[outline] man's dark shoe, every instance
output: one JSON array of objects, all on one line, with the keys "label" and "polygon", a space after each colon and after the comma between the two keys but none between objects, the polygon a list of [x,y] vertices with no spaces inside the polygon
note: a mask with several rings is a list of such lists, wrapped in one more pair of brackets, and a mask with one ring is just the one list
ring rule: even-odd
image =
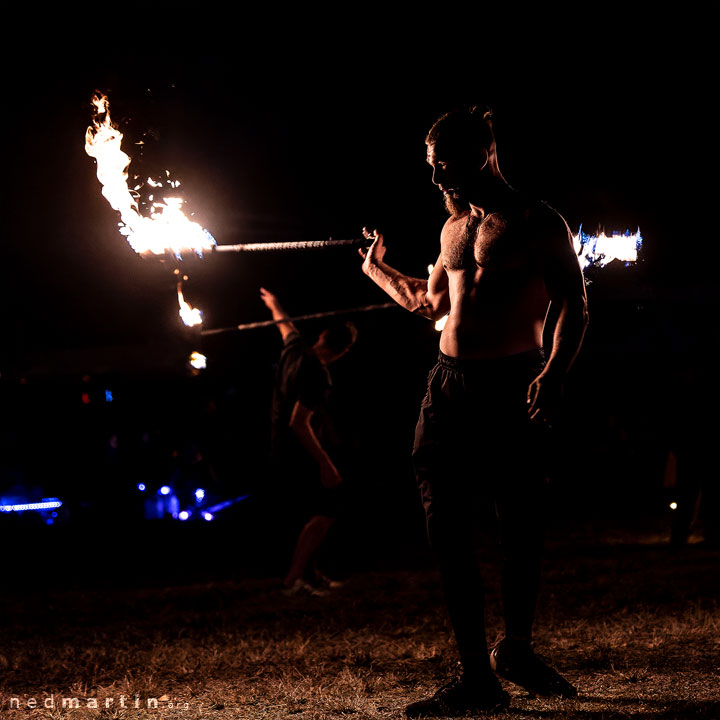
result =
[{"label": "man's dark shoe", "polygon": [[490,665],[497,675],[524,688],[532,694],[547,697],[560,697],[569,698],[578,696],[576,688],[535,654],[530,644],[515,644],[503,639],[493,650],[490,656]]},{"label": "man's dark shoe", "polygon": [[405,710],[405,715],[409,718],[456,717],[472,713],[489,712],[498,712],[508,708],[510,701],[510,697],[502,688],[497,679],[492,676],[480,679],[471,678],[463,674],[442,687],[431,697],[408,705]]}]

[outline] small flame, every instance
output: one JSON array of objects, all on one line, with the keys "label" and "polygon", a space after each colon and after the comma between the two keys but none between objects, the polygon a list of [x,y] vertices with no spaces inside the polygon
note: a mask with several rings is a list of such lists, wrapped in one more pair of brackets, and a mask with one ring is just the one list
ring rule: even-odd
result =
[{"label": "small flame", "polygon": [[202,312],[197,308],[193,308],[185,301],[181,287],[181,283],[178,283],[177,290],[179,306],[179,314],[183,322],[186,326],[191,327],[202,324]]},{"label": "small flame", "polygon": [[207,365],[207,360],[206,356],[196,351],[193,351],[190,356],[190,365],[197,370],[206,369]]},{"label": "small flame", "polygon": [[[91,99],[96,111],[92,126],[87,129],[85,139],[85,149],[88,155],[96,159],[98,178],[102,186],[102,192],[112,207],[121,214],[120,231],[127,239],[132,248],[139,254],[148,253],[160,255],[169,251],[179,257],[183,251],[193,251],[200,255],[205,251],[211,250],[216,243],[211,234],[197,223],[190,221],[181,210],[185,200],[175,197],[164,197],[161,202],[154,202],[150,217],[141,215],[136,201],[129,189],[127,183],[130,158],[121,148],[123,135],[111,121],[107,95],[96,95]],[[161,187],[162,183],[147,179],[150,187]],[[176,188],[180,183],[170,180],[171,187]]]},{"label": "small flame", "polygon": [[573,245],[583,270],[589,267],[603,267],[613,261],[618,260],[623,262],[627,265],[638,261],[638,252],[642,246],[643,239],[639,229],[632,235],[628,229],[623,233],[614,232],[610,237],[603,231],[598,236],[589,235],[583,232],[581,227],[577,235],[572,236]]}]

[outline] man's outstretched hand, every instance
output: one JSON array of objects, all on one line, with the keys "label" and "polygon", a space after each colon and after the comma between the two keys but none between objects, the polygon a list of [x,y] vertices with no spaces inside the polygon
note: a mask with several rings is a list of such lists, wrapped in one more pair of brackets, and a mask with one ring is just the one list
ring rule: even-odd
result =
[{"label": "man's outstretched hand", "polygon": [[364,226],[363,231],[363,235],[371,244],[366,248],[359,248],[358,252],[364,260],[362,267],[363,272],[368,275],[372,266],[382,261],[386,250],[384,243],[383,235],[376,230],[371,233]]}]

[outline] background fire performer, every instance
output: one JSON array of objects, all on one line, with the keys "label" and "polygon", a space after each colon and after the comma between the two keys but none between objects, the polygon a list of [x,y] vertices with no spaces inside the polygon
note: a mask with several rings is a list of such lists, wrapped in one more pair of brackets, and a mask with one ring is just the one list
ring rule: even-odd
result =
[{"label": "background fire performer", "polygon": [[[546,204],[530,200],[509,185],[499,170],[490,111],[471,107],[445,114],[433,125],[427,137],[427,161],[433,170],[432,181],[442,191],[450,217],[442,230],[440,255],[428,280],[407,277],[384,263],[385,247],[382,234],[363,232],[373,243],[361,251],[364,272],[404,308],[434,320],[450,313],[440,339],[439,361],[431,371],[416,430],[413,458],[425,513],[430,543],[439,564],[443,589],[464,672],[430,697],[407,706],[407,716],[455,715],[506,708],[510,701],[493,672],[539,695],[574,696],[576,689],[532,652],[532,626],[539,584],[542,540],[541,501],[544,477],[539,463],[539,442],[561,396],[564,378],[581,345],[587,322],[585,284],[565,220]],[[488,657],[484,612],[484,587],[473,546],[471,504],[478,500],[495,503],[503,552],[502,592],[506,635]],[[546,318],[556,317],[551,354],[544,365],[543,334]]]},{"label": "background fire performer", "polygon": [[294,517],[304,512],[303,521],[310,517],[300,532],[289,569],[284,581],[287,594],[307,593],[317,595],[327,592],[322,586],[333,587],[339,582],[327,578],[316,564],[317,556],[342,506],[342,477],[328,451],[334,435],[327,411],[331,380],[327,366],[347,353],[356,340],[357,330],[351,322],[326,328],[312,347],[308,346],[274,294],[261,287],[261,298],[271,312],[283,339],[283,346],[276,373],[272,412],[272,445],[273,473],[284,503]]}]

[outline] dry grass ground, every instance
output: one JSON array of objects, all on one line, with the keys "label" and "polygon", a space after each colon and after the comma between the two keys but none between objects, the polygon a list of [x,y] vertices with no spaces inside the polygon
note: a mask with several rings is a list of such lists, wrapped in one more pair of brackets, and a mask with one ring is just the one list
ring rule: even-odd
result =
[{"label": "dry grass ground", "polygon": [[[433,568],[422,563],[403,568],[367,569],[350,574],[344,587],[323,598],[287,598],[279,593],[279,580],[255,575],[182,582],[91,586],[36,585],[24,589],[15,584],[2,600],[1,717],[42,719],[153,718],[275,720],[387,720],[401,717],[404,705],[430,692],[455,672],[455,656]],[[655,536],[595,533],[559,537],[549,544],[536,641],[539,650],[580,689],[577,700],[543,700],[506,685],[512,696],[511,709],[499,716],[505,719],[667,720],[720,718],[720,594],[719,554],[697,545],[674,551]],[[488,576],[488,613],[490,640],[501,629],[497,574],[492,557],[483,556]],[[62,698],[77,698],[79,708],[62,708]],[[27,708],[30,697],[36,700],[37,708]],[[146,707],[154,697],[159,707]]]}]

